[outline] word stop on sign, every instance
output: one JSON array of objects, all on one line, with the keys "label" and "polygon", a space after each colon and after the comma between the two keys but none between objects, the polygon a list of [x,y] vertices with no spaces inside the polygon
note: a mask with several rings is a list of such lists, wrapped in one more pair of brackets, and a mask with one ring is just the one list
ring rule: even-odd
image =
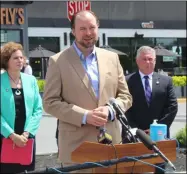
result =
[{"label": "word stop on sign", "polygon": [[84,10],[91,10],[91,4],[89,0],[87,1],[79,0],[81,1],[77,0],[71,0],[67,2],[67,12],[68,16],[67,16],[69,20],[71,20],[73,15],[78,12]]}]

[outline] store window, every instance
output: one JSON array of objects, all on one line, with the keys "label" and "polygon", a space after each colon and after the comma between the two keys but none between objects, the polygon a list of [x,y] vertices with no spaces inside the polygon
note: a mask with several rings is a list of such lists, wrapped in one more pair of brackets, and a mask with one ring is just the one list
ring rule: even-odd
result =
[{"label": "store window", "polygon": [[182,74],[185,74],[186,72],[186,39],[184,38],[156,38],[156,43],[157,45],[161,45],[168,50],[173,51],[173,52],[178,54],[179,56],[173,58],[173,61],[169,62],[164,62],[164,60],[163,59],[163,64],[165,69],[169,69],[169,71],[172,71],[174,75],[177,74],[178,70],[182,68]]},{"label": "store window", "polygon": [[70,45],[72,45],[75,39],[74,35],[73,35],[71,31],[69,35],[70,35]]},{"label": "store window", "polygon": [[127,72],[132,72],[132,66],[131,49],[131,40],[130,38],[126,38],[120,37],[122,38],[116,37],[108,37],[108,45],[114,49],[115,49],[127,54],[127,56],[121,55],[119,55],[120,62],[123,68],[124,72],[129,71]]},{"label": "store window", "polygon": [[122,38],[116,37],[108,37],[108,45],[113,48],[116,49],[117,49],[127,54],[131,53],[130,52],[130,38],[126,38],[120,37]]},{"label": "store window", "polygon": [[23,44],[22,43],[21,34],[21,30],[12,30],[6,29],[2,29],[0,30],[1,32],[1,46],[6,43],[11,41],[15,42]]},{"label": "store window", "polygon": [[155,39],[153,38],[143,38],[135,39],[137,38],[132,38],[132,43],[133,45],[137,44],[138,47],[140,47],[144,45],[151,46],[149,47],[154,47],[155,45]]},{"label": "store window", "polygon": [[[59,37],[29,37],[29,51],[31,51],[40,46],[46,50],[53,52],[55,54],[60,51],[60,41]],[[30,57],[30,64],[33,70],[33,74],[36,78],[40,79],[44,79],[47,71],[49,57]]]},{"label": "store window", "polygon": [[29,49],[30,51],[39,46],[40,45],[44,48],[55,53],[59,52],[60,50],[60,41],[59,37],[29,37]]},{"label": "store window", "polygon": [[132,38],[131,42],[132,44],[132,56],[134,59],[135,60],[136,55],[137,51],[140,47],[145,45],[148,46],[152,47],[152,49],[155,45],[155,38],[141,38],[135,39],[137,38]]},{"label": "store window", "polygon": [[[178,51],[181,56],[181,59],[178,60],[180,67],[179,65],[180,69],[179,67],[180,71],[180,74],[185,75],[187,74],[187,62],[186,58],[187,60],[186,51],[186,38],[179,38],[177,39],[178,43],[177,41],[178,47],[179,49],[175,51]],[[176,69],[177,71],[177,68]]]},{"label": "store window", "polygon": [[179,38],[177,39],[178,43],[178,47],[179,49],[175,51],[178,51],[182,58],[182,66],[185,67],[186,67],[186,57],[187,59],[186,52],[186,38]]},{"label": "store window", "polygon": [[172,50],[173,51],[172,47],[175,46],[177,46],[177,38],[156,38],[156,45],[160,45],[169,50]]}]

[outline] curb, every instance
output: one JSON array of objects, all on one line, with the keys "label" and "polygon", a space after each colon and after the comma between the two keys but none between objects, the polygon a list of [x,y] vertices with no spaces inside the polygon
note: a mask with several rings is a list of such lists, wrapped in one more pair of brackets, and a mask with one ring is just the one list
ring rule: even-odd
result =
[{"label": "curb", "polygon": [[177,99],[178,103],[185,103],[186,102],[186,98],[179,98]]},{"label": "curb", "polygon": [[57,154],[57,151],[53,151],[51,152],[42,152],[36,153],[36,156],[41,156],[48,155],[52,155]]},{"label": "curb", "polygon": [[49,117],[53,117],[49,114],[45,113],[46,114],[42,114],[42,116]]}]

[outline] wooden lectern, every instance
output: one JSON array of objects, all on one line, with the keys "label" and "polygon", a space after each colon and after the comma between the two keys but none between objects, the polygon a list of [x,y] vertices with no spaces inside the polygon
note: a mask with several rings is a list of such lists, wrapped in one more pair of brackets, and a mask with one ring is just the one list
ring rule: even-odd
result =
[{"label": "wooden lectern", "polygon": [[[127,156],[139,156],[147,154],[152,154],[155,152],[146,148],[143,143],[139,143],[119,144],[115,144],[114,147],[112,145],[108,145],[90,142],[84,142],[76,149],[72,152],[72,161],[77,162],[75,163],[93,162],[97,162],[101,161],[106,160],[116,159],[116,155],[118,159]],[[117,166],[117,172],[120,173],[131,173],[133,167],[133,173],[154,172],[155,168],[151,166],[144,164],[141,162],[124,162],[122,163],[118,163]],[[174,140],[163,140],[165,141],[161,141],[157,142],[157,146],[164,155],[171,161],[175,161],[176,159],[176,141]],[[116,165],[112,165],[111,167],[105,168],[100,167],[96,168],[93,169],[93,173],[115,173],[116,171]],[[158,157],[154,157],[152,158],[142,160],[144,161],[153,164],[165,162],[162,158]]]}]

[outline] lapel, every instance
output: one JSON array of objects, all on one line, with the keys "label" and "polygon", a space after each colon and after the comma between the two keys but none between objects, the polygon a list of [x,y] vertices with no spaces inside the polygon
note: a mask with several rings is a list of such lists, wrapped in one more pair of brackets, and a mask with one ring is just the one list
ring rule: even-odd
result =
[{"label": "lapel", "polygon": [[21,73],[21,78],[23,91],[24,99],[25,103],[24,101],[25,105],[26,115],[27,117],[27,114],[29,106],[28,106],[31,102],[29,97],[30,95],[29,94],[32,90],[33,89],[28,90],[30,87],[29,83],[30,85],[30,77],[28,81],[28,77],[23,74],[25,73]]},{"label": "lapel", "polygon": [[106,62],[107,64],[106,59],[107,61],[106,56],[106,54],[103,54],[103,53],[100,49],[96,48],[96,53],[98,65],[99,77],[99,100],[101,97],[101,95],[105,84],[106,70],[107,65]]},{"label": "lapel", "polygon": [[157,92],[160,86],[159,78],[160,80],[160,78],[156,72],[154,72],[152,78],[152,97],[150,105],[151,104],[154,102],[155,95]]},{"label": "lapel", "polygon": [[69,51],[69,55],[70,55],[68,59],[68,60],[73,67],[76,72],[80,78],[80,79],[85,86],[89,92],[92,98],[96,103],[98,102],[93,88],[88,76],[80,60],[80,58],[76,52],[73,46],[71,46]]},{"label": "lapel", "polygon": [[[11,114],[11,115],[15,116],[15,102],[14,97],[13,95],[11,86],[8,74],[7,72],[4,72],[4,79],[3,77],[2,81],[3,79],[2,84],[4,87],[6,97],[1,99],[3,100],[2,101],[6,100],[5,101],[6,105],[5,107],[7,107],[7,112],[10,112]],[[3,96],[2,94],[0,95]],[[2,92],[2,90],[0,91]]]}]

